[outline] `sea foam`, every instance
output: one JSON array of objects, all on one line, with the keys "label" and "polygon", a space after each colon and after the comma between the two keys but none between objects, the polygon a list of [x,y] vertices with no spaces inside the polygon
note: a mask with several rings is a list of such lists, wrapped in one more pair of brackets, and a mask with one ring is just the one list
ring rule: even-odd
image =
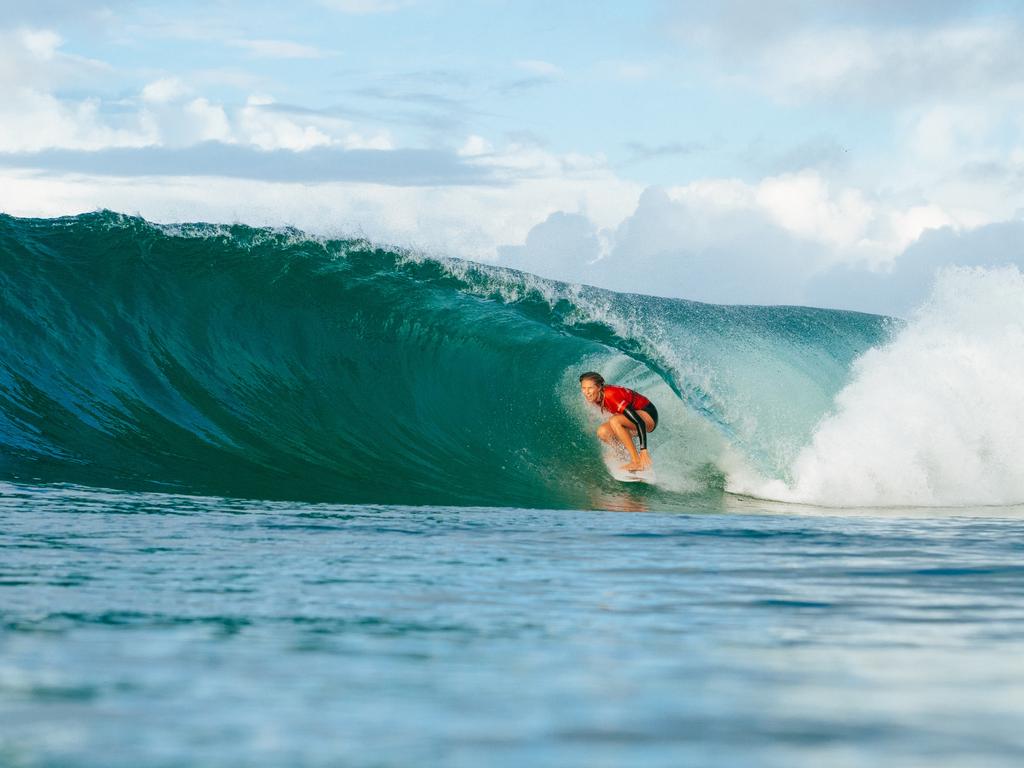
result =
[{"label": "sea foam", "polygon": [[939,273],[931,297],[889,343],[865,352],[854,364],[850,381],[836,398],[834,410],[820,421],[810,443],[799,454],[791,467],[790,482],[755,480],[741,472],[729,476],[728,490],[779,500],[837,506],[956,506],[968,504],[1010,504],[1024,501],[1024,462],[1020,460],[1024,430],[1024,275],[1013,266],[998,269],[954,268]]}]

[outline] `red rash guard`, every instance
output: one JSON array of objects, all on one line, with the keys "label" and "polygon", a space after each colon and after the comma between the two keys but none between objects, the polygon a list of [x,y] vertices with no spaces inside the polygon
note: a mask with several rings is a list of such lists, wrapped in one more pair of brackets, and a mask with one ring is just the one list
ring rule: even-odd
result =
[{"label": "red rash guard", "polygon": [[647,450],[647,431],[646,424],[636,411],[642,409],[651,404],[650,400],[634,391],[623,387],[606,385],[603,389],[601,408],[612,413],[623,414],[636,428],[641,450]]},{"label": "red rash guard", "polygon": [[606,385],[603,390],[604,394],[601,405],[602,409],[614,413],[623,413],[628,406],[634,409],[641,409],[650,404],[650,400],[636,392],[627,388],[616,386]]}]

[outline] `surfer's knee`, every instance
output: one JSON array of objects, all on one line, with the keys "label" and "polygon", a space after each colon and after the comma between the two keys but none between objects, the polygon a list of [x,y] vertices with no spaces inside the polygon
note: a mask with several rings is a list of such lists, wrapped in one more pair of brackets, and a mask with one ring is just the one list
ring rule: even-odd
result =
[{"label": "surfer's knee", "polygon": [[609,421],[609,425],[613,421],[618,425],[620,425],[629,431],[629,430],[636,431],[636,428],[632,421],[623,414],[616,414]]},{"label": "surfer's knee", "polygon": [[596,433],[599,439],[603,441],[608,441],[614,435],[608,422],[602,424],[597,428]]}]

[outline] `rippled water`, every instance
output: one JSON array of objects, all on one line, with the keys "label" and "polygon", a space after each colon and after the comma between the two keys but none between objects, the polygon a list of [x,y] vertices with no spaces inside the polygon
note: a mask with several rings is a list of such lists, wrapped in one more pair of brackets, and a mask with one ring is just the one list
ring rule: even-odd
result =
[{"label": "rippled water", "polygon": [[7,766],[679,766],[1019,766],[1024,760],[1024,513],[1019,508],[844,514],[734,500],[696,500],[691,514],[316,505],[4,485],[0,487],[0,764]]}]

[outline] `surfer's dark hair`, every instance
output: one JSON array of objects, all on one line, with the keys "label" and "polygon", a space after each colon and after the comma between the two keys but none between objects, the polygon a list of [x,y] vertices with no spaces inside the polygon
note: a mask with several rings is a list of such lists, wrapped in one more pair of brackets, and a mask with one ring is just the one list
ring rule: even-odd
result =
[{"label": "surfer's dark hair", "polygon": [[590,372],[586,372],[580,375],[579,380],[581,384],[586,380],[590,380],[596,383],[599,387],[603,387],[605,385],[605,381],[601,374],[592,371]]}]

